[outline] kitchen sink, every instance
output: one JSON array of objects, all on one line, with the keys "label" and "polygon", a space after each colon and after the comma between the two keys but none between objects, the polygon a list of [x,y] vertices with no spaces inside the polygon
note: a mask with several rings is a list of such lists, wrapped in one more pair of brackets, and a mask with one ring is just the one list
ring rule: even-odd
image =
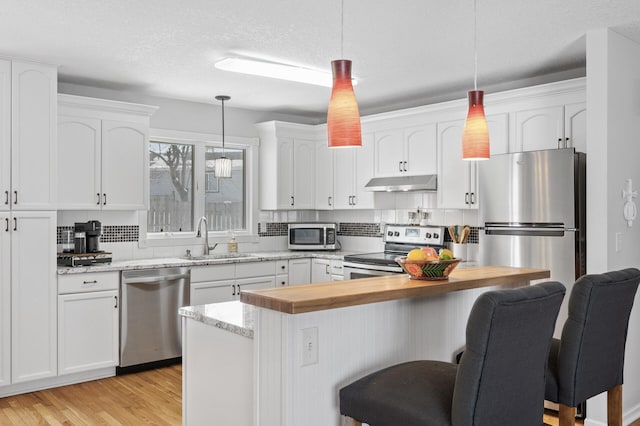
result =
[{"label": "kitchen sink", "polygon": [[207,255],[189,256],[183,256],[182,259],[198,261],[196,260],[205,260],[228,259],[237,259],[244,258],[255,257],[254,255],[246,253],[227,253],[223,254],[211,254]]}]

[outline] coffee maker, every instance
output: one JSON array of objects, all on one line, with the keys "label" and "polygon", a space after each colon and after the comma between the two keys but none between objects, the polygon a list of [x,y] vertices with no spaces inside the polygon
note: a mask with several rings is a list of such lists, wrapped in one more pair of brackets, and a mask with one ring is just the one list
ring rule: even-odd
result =
[{"label": "coffee maker", "polygon": [[95,220],[85,222],[76,222],[74,226],[76,233],[84,233],[86,240],[86,244],[85,253],[96,253],[100,252],[99,247],[99,238],[101,234],[101,222]]}]

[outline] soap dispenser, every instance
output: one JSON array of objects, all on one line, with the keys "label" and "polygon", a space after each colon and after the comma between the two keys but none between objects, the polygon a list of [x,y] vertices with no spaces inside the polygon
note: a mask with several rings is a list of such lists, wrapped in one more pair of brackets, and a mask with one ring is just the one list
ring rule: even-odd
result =
[{"label": "soap dispenser", "polygon": [[231,239],[228,243],[228,252],[231,253],[237,253],[238,251],[238,244],[235,238],[235,236],[233,233]]}]

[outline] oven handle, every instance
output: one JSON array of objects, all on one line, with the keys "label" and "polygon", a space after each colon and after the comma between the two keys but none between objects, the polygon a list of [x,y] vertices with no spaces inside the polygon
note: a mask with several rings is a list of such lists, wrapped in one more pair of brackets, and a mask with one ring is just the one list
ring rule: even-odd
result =
[{"label": "oven handle", "polygon": [[391,266],[374,265],[348,262],[343,262],[343,269],[348,267],[356,269],[364,270],[381,271],[385,272],[402,273],[403,271],[400,266],[395,267]]}]

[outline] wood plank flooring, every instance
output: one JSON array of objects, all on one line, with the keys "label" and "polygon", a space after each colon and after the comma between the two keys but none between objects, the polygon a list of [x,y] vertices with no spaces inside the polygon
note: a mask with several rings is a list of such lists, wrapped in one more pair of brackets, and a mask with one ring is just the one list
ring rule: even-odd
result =
[{"label": "wood plank flooring", "polygon": [[[43,425],[107,425],[111,426],[132,425],[181,425],[181,381],[182,369],[181,364],[140,373],[120,376],[73,385],[8,397],[0,399],[0,425],[24,426]],[[544,417],[544,424],[551,426],[558,426],[558,418],[549,412]],[[640,426],[640,419],[634,422],[629,426]]]},{"label": "wood plank flooring", "polygon": [[181,425],[181,364],[140,373],[125,375],[4,398],[0,398],[0,425],[135,425]]}]

